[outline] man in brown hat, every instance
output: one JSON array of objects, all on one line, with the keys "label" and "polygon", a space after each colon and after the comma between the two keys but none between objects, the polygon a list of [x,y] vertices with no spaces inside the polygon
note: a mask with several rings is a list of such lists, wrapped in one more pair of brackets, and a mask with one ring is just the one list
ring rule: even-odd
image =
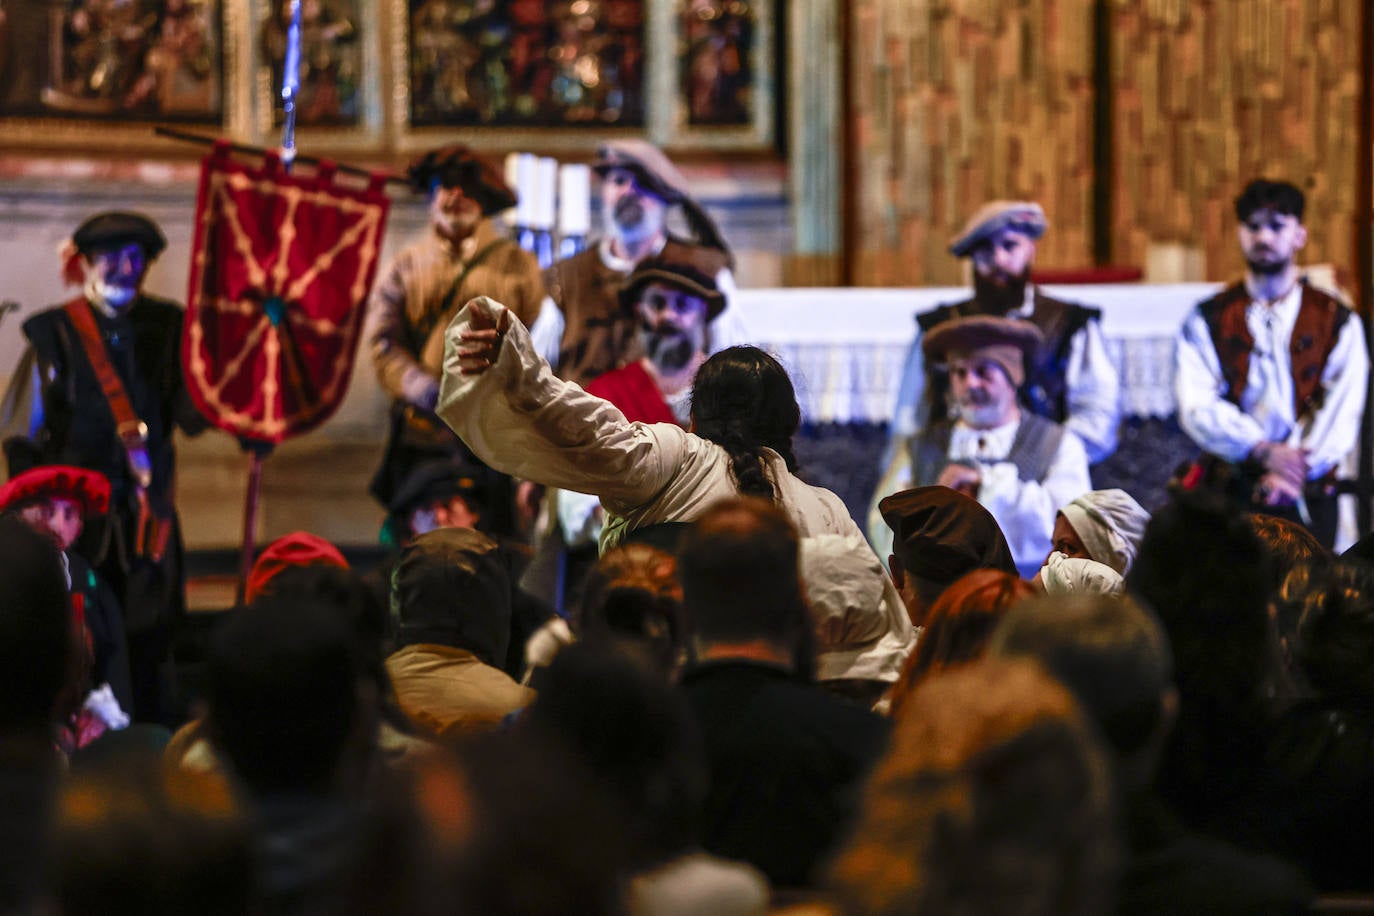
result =
[{"label": "man in brown hat", "polygon": [[[381,467],[372,481],[371,492],[384,506],[392,502],[400,485],[419,462],[467,453],[459,440],[434,416],[443,354],[443,333],[453,315],[470,299],[484,294],[504,303],[527,325],[534,322],[546,296],[536,259],[500,233],[489,217],[516,204],[516,197],[493,162],[460,144],[437,149],[416,160],[407,172],[415,191],[428,194],[430,225],[424,237],[398,253],[375,287],[370,300],[371,353],[381,386],[394,398],[391,433]],[[491,521],[501,530],[509,525],[509,508]]]},{"label": "man in brown hat", "polygon": [[[727,303],[734,289],[733,259],[714,222],[690,194],[687,180],[659,149],[640,139],[610,141],[601,147],[592,169],[601,177],[600,195],[605,234],[598,244],[552,265],[545,278],[553,308],[546,308],[530,331],[536,346],[562,377],[582,384],[637,357],[635,335],[637,320],[633,311],[622,306],[619,293],[627,277],[642,262],[651,257],[688,266],[712,280]],[[712,333],[712,352],[745,340],[736,316],[727,307]],[[695,240],[683,239],[669,234],[666,223],[670,208],[679,207]]]},{"label": "man in brown hat", "polygon": [[185,613],[184,575],[180,534],[173,505],[175,472],[174,429],[196,434],[208,426],[186,393],[180,355],[183,313],[179,305],[144,293],[141,287],[149,265],[166,247],[166,238],[154,222],[141,214],[112,211],[94,215],[78,227],[65,250],[64,278],[83,292],[67,304],[36,313],[24,322],[23,331],[30,344],[6,398],[10,420],[28,414],[27,436],[14,436],[4,443],[11,476],[37,465],[65,464],[97,471],[108,479],[111,489],[108,515],[87,527],[78,548],[97,568],[124,608],[132,674],[134,716],[143,722],[173,719],[170,653],[173,626]]},{"label": "man in brown hat", "polygon": [[927,426],[911,440],[909,453],[915,486],[944,485],[965,493],[986,506],[1004,532],[1018,566],[1027,577],[1034,574],[1049,551],[1056,510],[1091,489],[1086,452],[1079,438],[1064,426],[1021,408],[1017,392],[1026,382],[1025,364],[1043,340],[1040,330],[1030,322],[984,315],[953,319],[932,329],[922,340],[925,360],[948,368],[952,417]]},{"label": "man in brown hat", "polygon": [[[1115,452],[1119,419],[1119,380],[1102,335],[1099,310],[1054,300],[1029,280],[1037,243],[1048,227],[1040,205],[1025,201],[993,201],[978,209],[949,247],[952,255],[972,261],[973,297],[917,315],[918,335],[910,348],[892,423],[892,435],[884,462],[885,472],[877,498],[911,484],[905,442],[921,428],[948,416],[949,380],[940,372],[927,369],[920,338],[942,322],[969,315],[995,315],[1027,321],[1041,330],[1041,339],[1027,361],[1023,398],[1029,411],[1065,425],[1084,443],[1090,462],[1099,462]],[[870,512],[870,535],[884,530],[875,512]]]}]

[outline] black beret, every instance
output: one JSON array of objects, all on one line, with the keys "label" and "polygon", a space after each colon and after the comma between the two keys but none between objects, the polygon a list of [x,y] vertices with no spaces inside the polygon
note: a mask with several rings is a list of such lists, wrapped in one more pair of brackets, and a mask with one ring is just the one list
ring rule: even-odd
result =
[{"label": "black beret", "polygon": [[108,211],[94,215],[83,222],[73,234],[72,239],[78,252],[85,255],[130,243],[136,243],[142,246],[148,261],[155,258],[166,248],[166,238],[154,222],[141,214],[119,211]]}]

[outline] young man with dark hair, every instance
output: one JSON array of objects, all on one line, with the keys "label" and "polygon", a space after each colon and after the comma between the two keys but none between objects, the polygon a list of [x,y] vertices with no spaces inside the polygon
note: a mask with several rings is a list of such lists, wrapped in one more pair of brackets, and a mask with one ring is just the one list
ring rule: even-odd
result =
[{"label": "young man with dark hair", "polygon": [[1335,541],[1339,522],[1334,480],[1358,442],[1369,369],[1362,324],[1347,306],[1304,280],[1295,259],[1307,240],[1302,192],[1291,183],[1256,179],[1237,198],[1238,239],[1247,264],[1245,278],[1197,306],[1184,323],[1176,346],[1175,385],[1180,425],[1205,453],[1196,478],[1222,486],[1251,507],[1302,522],[1330,547]]}]

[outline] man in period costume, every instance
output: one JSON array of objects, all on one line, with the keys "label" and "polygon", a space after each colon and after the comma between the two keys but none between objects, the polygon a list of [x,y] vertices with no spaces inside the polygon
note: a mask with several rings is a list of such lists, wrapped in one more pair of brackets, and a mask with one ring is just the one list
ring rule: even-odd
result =
[{"label": "man in period costume", "polygon": [[175,462],[172,433],[177,426],[194,435],[208,424],[194,408],[185,388],[180,356],[183,313],[179,305],[144,294],[141,287],[148,265],[165,249],[165,236],[150,219],[134,213],[104,212],[84,221],[72,237],[65,267],[68,281],[83,283],[82,294],[69,303],[34,314],[22,326],[30,345],[11,390],[12,405],[31,404],[28,435],[5,441],[11,476],[38,464],[67,464],[98,471],[110,481],[111,497],[105,524],[91,524],[83,536],[81,552],[90,556],[123,605],[133,683],[133,710],[136,720],[164,720],[174,717],[170,654],[174,626],[186,612],[181,538],[173,503]]},{"label": "man in period costume", "polygon": [[[634,349],[637,320],[634,312],[623,307],[620,290],[635,267],[650,257],[689,267],[711,279],[727,305],[734,288],[733,258],[713,221],[691,195],[687,180],[659,149],[640,139],[610,141],[601,147],[592,169],[601,177],[600,194],[605,232],[599,243],[550,267],[545,278],[551,301],[530,330],[537,349],[562,377],[582,384],[639,356]],[[735,314],[726,307],[712,334],[711,353],[746,339]],[[667,217],[672,207],[679,207],[695,240],[680,238],[668,232]]]},{"label": "man in period costume", "polygon": [[[467,453],[462,444],[433,414],[439,388],[444,331],[453,315],[470,299],[483,294],[508,304],[524,322],[534,323],[546,296],[536,259],[502,234],[489,217],[517,203],[495,164],[462,145],[437,149],[414,162],[408,172],[414,189],[429,195],[430,228],[424,237],[398,254],[374,289],[370,302],[371,352],[381,386],[394,398],[391,432],[383,462],[371,485],[372,494],[386,506],[392,503],[399,487],[418,463]],[[505,496],[492,502],[491,529],[505,531],[510,527],[510,484],[505,478],[491,481]]]},{"label": "man in period costume", "polygon": [[1254,508],[1300,521],[1329,546],[1337,539],[1338,515],[1334,483],[1338,468],[1350,458],[1359,438],[1368,377],[1368,357],[1361,323],[1346,305],[1301,279],[1295,258],[1308,238],[1302,222],[1305,201],[1302,192],[1291,183],[1256,179],[1236,200],[1239,240],[1247,265],[1244,279],[1197,306],[1183,324],[1176,346],[1175,386],[1181,426],[1205,453],[1191,481],[1223,485]]},{"label": "man in period costume", "polygon": [[1090,489],[1087,458],[1081,440],[1067,427],[1022,408],[1017,394],[1027,382],[1026,365],[1042,343],[1042,333],[1030,322],[991,316],[972,316],[941,323],[924,336],[923,347],[926,362],[947,367],[954,416],[926,426],[909,442],[912,473],[915,486],[944,485],[978,500],[991,513],[1006,536],[1018,568],[1026,578],[1040,568],[1051,545],[1051,537],[1057,509]]},{"label": "man in period costume", "polygon": [[912,485],[906,442],[927,425],[948,417],[949,379],[941,372],[926,365],[921,339],[942,322],[965,316],[990,315],[1026,321],[1041,330],[1040,340],[1026,361],[1026,383],[1021,394],[1023,406],[1030,412],[1065,425],[1082,442],[1090,462],[1102,461],[1116,450],[1119,419],[1119,378],[1106,350],[1099,310],[1056,300],[1029,280],[1037,243],[1048,227],[1042,208],[1034,202],[994,201],[979,209],[949,246],[953,256],[972,260],[973,297],[917,315],[918,334],[909,351],[892,423],[892,435],[884,461],[885,470],[870,511],[869,534],[881,548],[890,536],[875,507],[878,500],[888,494]]}]

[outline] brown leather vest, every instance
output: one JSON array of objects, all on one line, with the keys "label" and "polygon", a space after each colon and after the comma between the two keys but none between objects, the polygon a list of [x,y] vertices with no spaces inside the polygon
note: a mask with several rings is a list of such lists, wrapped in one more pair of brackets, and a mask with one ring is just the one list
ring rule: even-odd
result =
[{"label": "brown leather vest", "polygon": [[[1294,415],[1301,418],[1319,410],[1326,393],[1321,383],[1324,368],[1341,330],[1352,311],[1331,296],[1303,282],[1299,309],[1289,344],[1294,390]],[[1239,406],[1247,382],[1249,362],[1255,344],[1246,322],[1246,312],[1252,298],[1242,282],[1228,288],[1197,306],[1207,325],[1227,386],[1226,399]]]}]

